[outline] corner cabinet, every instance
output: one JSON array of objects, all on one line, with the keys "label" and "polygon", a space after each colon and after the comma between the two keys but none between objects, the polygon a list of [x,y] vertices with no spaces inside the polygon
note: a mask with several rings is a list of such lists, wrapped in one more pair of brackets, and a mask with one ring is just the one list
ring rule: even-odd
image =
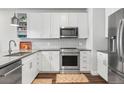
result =
[{"label": "corner cabinet", "polygon": [[90,60],[91,62],[90,58],[91,60],[91,55],[90,51],[81,51],[80,54],[80,70],[81,72],[85,72],[89,73],[90,71]]},{"label": "corner cabinet", "polygon": [[42,51],[41,53],[42,59],[41,57],[42,60],[41,67],[40,71],[43,73],[56,72],[58,72],[60,69],[59,56],[59,51]]},{"label": "corner cabinet", "polygon": [[121,8],[105,8],[105,36],[107,39],[108,35],[108,17],[112,14],[120,9]]},{"label": "corner cabinet", "polygon": [[78,27],[79,33],[79,38],[88,38],[88,13],[27,13],[27,38],[59,38],[60,36],[60,27]]},{"label": "corner cabinet", "polygon": [[97,52],[97,72],[101,77],[107,81],[108,81],[108,54],[106,53],[101,52]]}]

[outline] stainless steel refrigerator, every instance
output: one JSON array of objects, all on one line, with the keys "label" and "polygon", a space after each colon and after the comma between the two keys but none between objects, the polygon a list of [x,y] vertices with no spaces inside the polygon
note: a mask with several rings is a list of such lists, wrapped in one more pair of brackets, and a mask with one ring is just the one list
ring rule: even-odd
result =
[{"label": "stainless steel refrigerator", "polygon": [[108,74],[108,83],[123,83],[124,85],[124,9],[121,9],[111,15],[109,16],[108,25],[108,69],[109,67]]}]

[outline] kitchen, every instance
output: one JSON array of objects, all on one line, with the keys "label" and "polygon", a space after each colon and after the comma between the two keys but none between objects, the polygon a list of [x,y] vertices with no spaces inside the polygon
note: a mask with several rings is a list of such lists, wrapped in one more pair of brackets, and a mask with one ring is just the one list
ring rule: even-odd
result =
[{"label": "kitchen", "polygon": [[46,84],[44,83],[53,84],[88,84],[95,83],[105,84],[109,83],[108,76],[109,76],[108,71],[108,51],[107,53],[108,46],[107,42],[108,38],[108,19],[110,15],[119,10],[118,8],[109,9],[101,8],[42,8],[18,8],[6,9],[2,8],[4,9],[0,9],[0,56],[0,83],[3,84],[19,83],[24,84]]}]

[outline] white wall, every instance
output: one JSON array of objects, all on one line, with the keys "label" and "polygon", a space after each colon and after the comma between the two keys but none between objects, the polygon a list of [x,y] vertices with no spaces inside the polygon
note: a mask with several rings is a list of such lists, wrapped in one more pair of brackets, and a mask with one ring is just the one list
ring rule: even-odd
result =
[{"label": "white wall", "polygon": [[92,55],[92,60],[93,60],[91,64],[91,73],[93,74],[97,74],[97,53],[96,55],[98,49],[99,50],[106,50],[107,48],[107,39],[105,37],[105,9],[103,8],[92,8],[94,9],[89,9],[90,15],[89,14],[90,18],[90,21],[89,19],[90,25],[90,29],[91,27],[90,31],[92,35],[91,36],[89,43],[93,45],[91,45]]},{"label": "white wall", "polygon": [[[0,11],[0,52],[7,51],[8,51],[8,47],[9,43],[8,45],[9,40],[14,40],[18,41],[17,36],[16,27],[14,27],[10,26],[11,20],[12,15],[13,17],[13,12],[11,11],[12,12],[6,11]],[[18,47],[18,46],[15,48],[14,47],[13,45],[13,49],[15,49],[19,48]],[[16,44],[18,45],[18,43]]]}]

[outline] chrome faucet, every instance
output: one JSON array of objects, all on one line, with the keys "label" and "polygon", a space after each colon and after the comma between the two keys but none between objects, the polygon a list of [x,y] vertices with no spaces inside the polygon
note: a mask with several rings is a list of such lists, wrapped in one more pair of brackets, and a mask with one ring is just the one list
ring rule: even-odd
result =
[{"label": "chrome faucet", "polygon": [[14,40],[10,40],[9,43],[9,50],[8,51],[10,56],[12,52],[11,46],[11,42],[13,42],[15,47],[16,46],[17,46],[15,41]]}]

